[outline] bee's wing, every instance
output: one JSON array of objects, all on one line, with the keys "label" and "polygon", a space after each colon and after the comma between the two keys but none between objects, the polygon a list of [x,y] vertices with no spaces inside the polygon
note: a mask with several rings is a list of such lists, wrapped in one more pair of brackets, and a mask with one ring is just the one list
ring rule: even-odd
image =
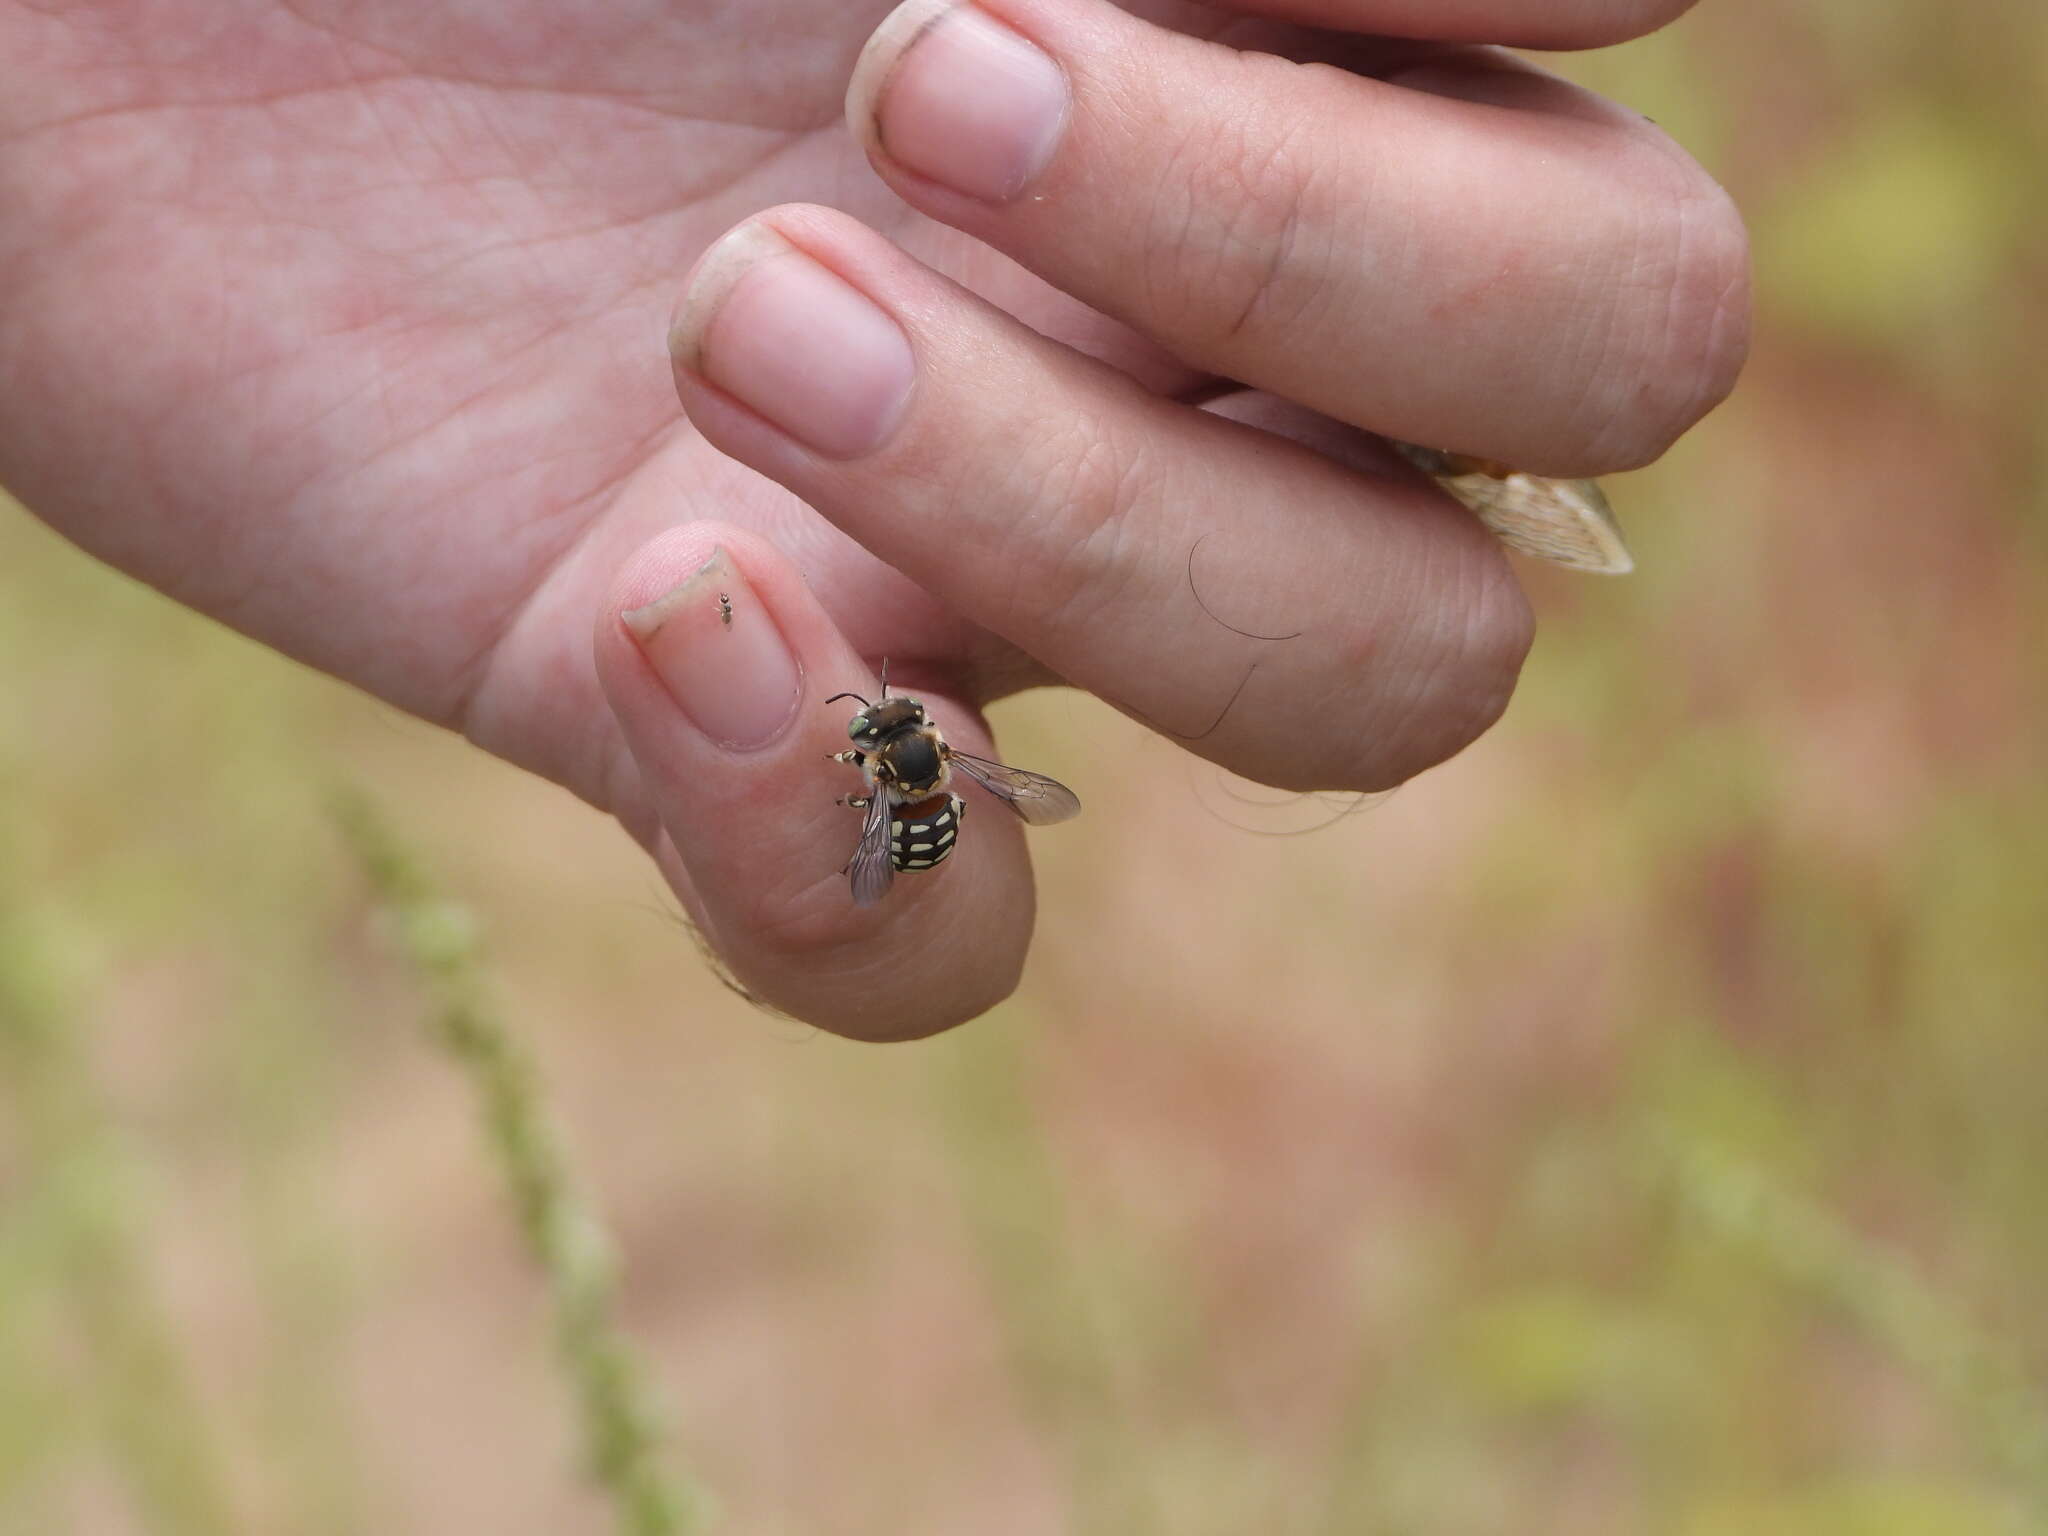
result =
[{"label": "bee's wing", "polygon": [[860,843],[848,866],[854,902],[861,906],[873,905],[881,900],[890,887],[894,872],[891,845],[891,803],[886,790],[879,784],[872,786]]},{"label": "bee's wing", "polygon": [[1028,825],[1048,825],[1064,821],[1078,814],[1081,808],[1078,797],[1067,787],[1048,777],[949,749],[950,761],[1011,808]]},{"label": "bee's wing", "polygon": [[1573,569],[1604,574],[1626,574],[1635,568],[1618,523],[1596,481],[1542,478],[1403,443],[1395,443],[1398,450],[1477,517],[1511,549]]}]

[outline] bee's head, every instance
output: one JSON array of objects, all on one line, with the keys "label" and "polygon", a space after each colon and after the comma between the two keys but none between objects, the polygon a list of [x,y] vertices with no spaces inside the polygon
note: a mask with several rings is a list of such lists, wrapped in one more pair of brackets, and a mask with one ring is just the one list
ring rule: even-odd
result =
[{"label": "bee's head", "polygon": [[848,722],[848,735],[855,745],[865,750],[876,746],[887,736],[906,727],[921,727],[927,722],[923,706],[916,700],[899,696],[866,706]]},{"label": "bee's head", "polygon": [[875,748],[890,734],[907,726],[922,727],[928,723],[923,706],[918,701],[901,696],[891,698],[888,689],[888,664],[885,658],[881,673],[881,694],[879,702],[871,703],[858,693],[834,694],[826,703],[849,698],[859,701],[864,708],[849,720],[848,735],[858,748],[868,750]]}]

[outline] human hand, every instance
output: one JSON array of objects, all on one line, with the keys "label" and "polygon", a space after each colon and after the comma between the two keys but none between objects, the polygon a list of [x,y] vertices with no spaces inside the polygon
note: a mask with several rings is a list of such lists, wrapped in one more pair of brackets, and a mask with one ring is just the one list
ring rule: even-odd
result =
[{"label": "human hand", "polygon": [[[1230,768],[1284,787],[1378,788],[1455,753],[1502,709],[1530,635],[1529,613],[1495,544],[1358,427],[1563,475],[1645,463],[1726,392],[1745,346],[1745,266],[1740,225],[1717,189],[1651,125],[1473,42],[1595,45],[1668,20],[1671,0],[1244,0],[1262,21],[1164,0],[1120,12],[1099,0],[998,0],[920,30],[898,15],[854,75],[854,121],[882,120],[875,179],[839,118],[848,69],[882,7],[793,0],[742,7],[451,6],[0,0],[0,264],[9,298],[0,341],[0,480],[78,543],[196,607],[555,779],[621,818],[743,983],[788,1012],[850,1035],[908,1037],[972,1017],[1013,986],[1032,924],[1031,880],[1018,828],[985,810],[941,875],[905,877],[880,908],[854,907],[840,871],[858,827],[822,754],[845,744],[841,689],[870,693],[880,657],[967,750],[991,754],[978,705],[1053,675],[1094,690]],[[674,337],[682,422],[656,346],[683,268],[736,219],[793,198],[834,202],[754,216],[691,274]],[[1236,635],[1207,612],[1187,580],[1194,549],[1230,624],[1300,633],[1284,643]],[[1297,25],[1451,38],[1458,46],[1364,40]],[[973,74],[976,38],[997,48],[995,84]]]}]

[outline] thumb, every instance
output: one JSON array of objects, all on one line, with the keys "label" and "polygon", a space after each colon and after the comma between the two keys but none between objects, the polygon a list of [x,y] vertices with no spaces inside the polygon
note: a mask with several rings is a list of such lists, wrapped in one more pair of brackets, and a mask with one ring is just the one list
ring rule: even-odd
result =
[{"label": "thumb", "polygon": [[[878,905],[857,906],[844,872],[861,834],[863,816],[835,798],[864,788],[853,768],[826,760],[847,745],[847,706],[824,703],[836,692],[878,693],[872,674],[787,559],[764,541],[736,528],[698,521],[663,532],[626,561],[598,615],[594,644],[598,677],[666,835],[656,857],[693,919],[745,989],[799,1019],[859,1040],[900,1040],[925,1036],[976,1017],[1010,993],[1021,970],[1036,908],[1021,830],[1009,816],[985,812],[963,827],[956,854],[930,870],[903,873]],[[977,754],[990,750],[979,718],[956,702],[919,692],[952,741]]]}]

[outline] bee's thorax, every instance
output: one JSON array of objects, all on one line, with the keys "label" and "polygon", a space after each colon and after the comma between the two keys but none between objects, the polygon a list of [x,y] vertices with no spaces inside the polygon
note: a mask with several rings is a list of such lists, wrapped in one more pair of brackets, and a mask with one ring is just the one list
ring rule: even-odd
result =
[{"label": "bee's thorax", "polygon": [[935,729],[924,725],[904,727],[885,737],[875,754],[886,768],[888,779],[899,796],[928,796],[942,790],[949,776],[940,737]]}]

